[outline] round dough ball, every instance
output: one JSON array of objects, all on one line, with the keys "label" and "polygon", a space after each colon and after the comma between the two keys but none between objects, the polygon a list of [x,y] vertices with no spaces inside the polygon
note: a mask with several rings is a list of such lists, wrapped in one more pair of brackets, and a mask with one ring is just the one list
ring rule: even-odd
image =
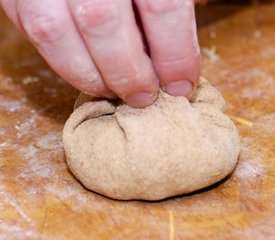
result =
[{"label": "round dough ball", "polygon": [[219,92],[208,83],[205,79],[201,78],[199,86],[190,102],[184,97],[173,97],[161,91],[158,98],[151,106],[141,109],[135,109],[121,103],[104,100],[92,100],[87,96],[82,94],[76,102],[76,108],[65,125],[63,133],[63,139],[67,162],[74,175],[89,189],[109,197],[116,199],[126,200],[131,199],[158,200],[177,195],[191,192],[211,185],[222,179],[232,171],[236,163],[240,149],[240,143],[238,133],[233,123],[222,112],[224,101]]}]

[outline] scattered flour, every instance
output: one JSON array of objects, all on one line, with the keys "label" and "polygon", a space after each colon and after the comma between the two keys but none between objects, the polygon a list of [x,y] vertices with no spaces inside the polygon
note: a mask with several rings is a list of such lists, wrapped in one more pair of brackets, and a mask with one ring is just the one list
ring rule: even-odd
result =
[{"label": "scattered flour", "polygon": [[12,224],[1,222],[0,223],[0,239],[7,239],[8,234],[14,238],[12,239],[21,239],[25,237],[28,237],[28,239],[37,239],[41,238],[40,234],[37,234],[39,233],[32,230],[29,230],[29,228],[25,228],[17,224],[12,223]]},{"label": "scattered flour", "polygon": [[249,99],[260,98],[263,96],[263,92],[261,88],[255,87],[250,87],[252,88],[247,87],[243,89],[242,93],[242,97],[245,98]]},{"label": "scattered flour", "polygon": [[59,149],[63,146],[62,143],[61,134],[58,134],[50,133],[40,138],[35,144],[36,147],[49,150],[55,150]]},{"label": "scattered flour", "polygon": [[216,32],[214,31],[209,31],[209,36],[211,39],[215,39],[217,36]]},{"label": "scattered flour", "polygon": [[254,38],[259,39],[257,38],[261,38],[262,34],[263,33],[259,30],[255,30],[253,36],[254,34]]},{"label": "scattered flour", "polygon": [[13,144],[9,142],[4,142],[0,143],[0,150],[2,150],[16,147],[16,144]]},{"label": "scattered flour", "polygon": [[[83,206],[87,203],[86,197],[79,194],[79,189],[74,184],[79,184],[75,180],[73,185],[68,184],[68,179],[61,176],[54,172],[58,169],[64,169],[64,172],[67,167],[65,162],[60,163],[52,162],[49,154],[44,147],[50,148],[52,151],[52,147],[57,151],[57,145],[60,151],[61,134],[48,134],[41,139],[43,139],[41,147],[36,147],[37,143],[34,145],[30,145],[19,149],[20,154],[27,163],[28,167],[24,167],[20,172],[18,176],[19,179],[47,179],[46,185],[36,186],[29,186],[23,190],[30,196],[32,196],[42,191],[46,191],[47,193],[51,193],[62,201],[66,201],[68,198],[72,198]],[[61,152],[55,151],[57,152],[52,152],[52,154],[64,154]],[[60,188],[60,186],[65,186],[67,187]],[[77,209],[77,206],[74,207]],[[43,147],[43,149],[39,148]]]},{"label": "scattered flour", "polygon": [[233,80],[239,81],[240,79],[247,85],[253,81],[258,80],[260,79],[260,83],[263,85],[266,85],[274,89],[273,87],[275,87],[275,82],[273,77],[270,73],[258,68],[251,68],[244,71],[240,71],[233,74],[232,79]]},{"label": "scattered flour", "polygon": [[2,83],[6,83],[11,84],[12,82],[12,78],[8,76],[6,76],[0,75],[1,84]]},{"label": "scattered flour", "polygon": [[23,219],[27,222],[31,222],[31,220],[29,216],[24,212],[20,206],[20,205],[14,197],[9,195],[7,191],[5,191],[4,195],[2,197],[3,200],[11,205]]},{"label": "scattered flour", "polygon": [[38,148],[32,145],[27,146],[27,147],[19,149],[21,155],[27,163],[28,167],[24,168],[24,170],[20,172],[20,177],[26,178],[34,176],[34,178],[49,178],[53,172],[54,167],[47,159],[49,156],[47,154],[43,154],[39,152]]},{"label": "scattered flour", "polygon": [[[272,132],[275,136],[275,112],[273,112],[273,113],[262,116],[261,117],[261,121],[259,121],[258,126],[260,126],[267,131],[272,134]],[[266,127],[267,123],[269,127],[267,129]],[[274,156],[275,158],[275,155]]]},{"label": "scattered flour", "polygon": [[48,93],[46,94],[52,97],[54,97],[58,96],[58,92],[56,88],[45,88],[44,91],[46,93]]},{"label": "scattered flour", "polygon": [[[271,73],[266,71],[262,69],[255,68],[244,70],[243,71],[237,72],[230,76],[232,84],[233,83],[240,81],[242,81],[244,87],[241,91],[239,97],[246,99],[259,99],[261,102],[265,99],[271,99],[271,100],[275,99],[275,91],[274,93],[275,86],[275,82],[274,78]],[[227,85],[230,87],[230,84]]]},{"label": "scattered flour", "polygon": [[265,172],[258,162],[260,161],[258,159],[256,162],[251,160],[246,160],[246,161],[239,163],[236,168],[234,175],[236,175],[243,180],[250,180],[264,174]]},{"label": "scattered flour", "polygon": [[202,52],[208,59],[210,63],[215,63],[219,61],[220,59],[220,58],[217,54],[217,50],[216,46],[212,46],[211,48],[202,48]]},{"label": "scattered flour", "polygon": [[0,95],[0,107],[4,108],[5,109],[10,112],[16,112],[22,109],[25,105],[26,99],[23,99],[19,101],[13,100],[8,100]]},{"label": "scattered flour", "polygon": [[15,68],[24,68],[29,67],[34,68],[40,61],[41,63],[41,59],[39,55],[32,55],[32,57],[25,58],[23,59],[22,57],[21,61],[16,62],[15,64]]},{"label": "scattered flour", "polygon": [[18,129],[17,136],[19,138],[26,136],[31,134],[30,133],[32,132],[32,129],[36,128],[37,118],[38,120],[38,114],[36,113],[34,114],[28,119],[24,122],[20,124],[17,124],[16,127],[17,131]]},{"label": "scattered flour", "polygon": [[28,85],[39,81],[39,78],[37,77],[28,76],[22,79],[22,83],[25,85]]},{"label": "scattered flour", "polygon": [[85,205],[87,203],[87,199],[85,197],[81,197],[77,192],[79,193],[79,189],[76,189],[75,186],[72,186],[66,185],[66,188],[62,189],[62,191],[61,191],[59,186],[57,185],[52,184],[50,185],[45,186],[48,192],[49,192],[61,199],[76,198],[78,203],[81,203],[81,205]]},{"label": "scattered flour", "polygon": [[261,51],[260,55],[263,59],[267,59],[271,58],[275,56],[275,48],[274,46],[270,46],[266,48],[262,51]]},{"label": "scattered flour", "polygon": [[51,71],[47,69],[40,69],[37,74],[41,77],[44,78],[53,78],[54,74],[53,71]]}]

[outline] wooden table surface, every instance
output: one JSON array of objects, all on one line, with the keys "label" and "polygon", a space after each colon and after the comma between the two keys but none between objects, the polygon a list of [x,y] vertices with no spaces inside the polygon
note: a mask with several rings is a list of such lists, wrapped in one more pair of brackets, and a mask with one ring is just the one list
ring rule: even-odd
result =
[{"label": "wooden table surface", "polygon": [[72,175],[66,166],[61,139],[62,128],[71,111],[77,93],[51,71],[31,46],[22,38],[0,12],[0,199],[0,239],[135,239],[214,239],[275,239],[275,79],[275,4],[262,6],[223,8],[219,7],[199,9],[199,36],[202,49],[203,74],[222,92],[227,102],[226,112],[235,122],[240,132],[242,143],[242,148],[238,164],[233,174],[219,184],[195,193],[158,202],[124,201],[112,200],[86,190]]}]

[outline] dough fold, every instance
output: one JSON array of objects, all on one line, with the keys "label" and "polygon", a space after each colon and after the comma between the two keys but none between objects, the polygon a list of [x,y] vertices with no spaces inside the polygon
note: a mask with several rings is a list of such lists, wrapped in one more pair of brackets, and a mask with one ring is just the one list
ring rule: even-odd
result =
[{"label": "dough fold", "polygon": [[158,200],[177,195],[188,193],[206,187],[219,181],[229,174],[236,164],[240,149],[240,140],[236,128],[229,118],[223,114],[224,100],[220,93],[202,77],[199,86],[190,102],[185,97],[173,97],[161,91],[158,98],[151,106],[141,109],[134,109],[125,104],[103,100],[95,100],[86,95],[81,94],[76,102],[74,111],[66,123],[63,132],[63,140],[67,162],[72,172],[88,189],[115,199],[127,200],[131,199]]}]

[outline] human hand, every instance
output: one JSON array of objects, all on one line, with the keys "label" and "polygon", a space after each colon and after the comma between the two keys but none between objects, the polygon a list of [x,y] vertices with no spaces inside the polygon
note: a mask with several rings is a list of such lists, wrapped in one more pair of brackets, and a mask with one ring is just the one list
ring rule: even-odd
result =
[{"label": "human hand", "polygon": [[[132,0],[49,0],[45,1],[37,0],[0,0],[1,5],[9,17],[21,31],[33,44],[53,69],[62,77],[78,89],[88,94],[109,98],[120,98],[133,107],[143,107],[152,103],[156,97],[160,85],[163,90],[172,95],[189,97],[197,85],[200,73],[200,59],[196,28],[193,0],[134,0],[132,4]],[[142,27],[144,31],[144,37],[147,41],[150,57],[145,51],[141,32],[137,24],[133,7],[135,3],[142,22]]]}]

